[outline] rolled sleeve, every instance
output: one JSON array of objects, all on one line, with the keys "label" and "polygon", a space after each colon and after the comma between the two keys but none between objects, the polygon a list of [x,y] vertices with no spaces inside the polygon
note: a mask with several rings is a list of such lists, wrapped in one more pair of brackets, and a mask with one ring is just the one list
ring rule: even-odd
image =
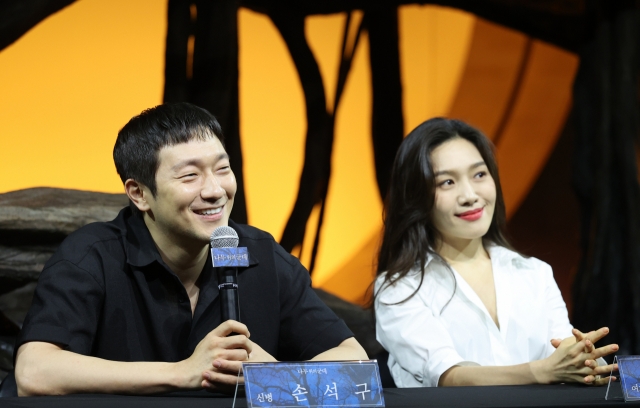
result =
[{"label": "rolled sleeve", "polygon": [[[457,365],[473,365],[477,363],[465,361],[456,350],[448,332],[444,326],[434,315],[432,311],[424,301],[420,298],[419,293],[402,303],[393,304],[404,300],[416,290],[410,284],[406,283],[408,279],[403,279],[392,286],[384,288],[377,297],[375,303],[377,339],[390,354],[389,362],[391,371],[397,386],[402,387],[437,386],[440,376],[451,367]],[[381,278],[376,283],[376,293],[381,289]]]},{"label": "rolled sleeve", "polygon": [[66,260],[57,260],[52,262],[45,267],[40,276],[31,307],[27,315],[21,332],[17,340],[16,349],[25,342],[40,341],[55,344],[74,352],[87,355],[91,353],[100,315],[104,291],[103,287],[90,272],[75,264]]}]

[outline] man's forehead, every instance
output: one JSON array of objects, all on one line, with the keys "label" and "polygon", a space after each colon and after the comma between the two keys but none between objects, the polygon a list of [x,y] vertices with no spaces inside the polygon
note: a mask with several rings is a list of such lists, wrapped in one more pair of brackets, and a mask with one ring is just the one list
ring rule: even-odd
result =
[{"label": "man's forehead", "polygon": [[167,166],[173,168],[177,166],[183,167],[186,164],[199,162],[212,161],[217,162],[217,161],[229,158],[228,154],[217,137],[212,137],[205,140],[195,139],[188,142],[164,146],[159,152],[159,165],[163,167]]}]

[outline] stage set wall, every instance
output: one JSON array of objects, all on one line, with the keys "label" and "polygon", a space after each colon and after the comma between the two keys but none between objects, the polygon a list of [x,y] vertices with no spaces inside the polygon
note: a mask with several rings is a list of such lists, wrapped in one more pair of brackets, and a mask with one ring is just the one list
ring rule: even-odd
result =
[{"label": "stage set wall", "polygon": [[[518,250],[549,262],[569,306],[571,284],[578,262],[578,209],[570,187],[571,126],[565,126],[571,105],[571,88],[579,61],[576,55],[459,10],[435,6],[402,6],[399,10],[400,56],[405,134],[426,119],[436,116],[458,117],[481,129],[496,145],[511,234]],[[162,102],[167,4],[156,0],[93,0],[76,2],[43,21],[0,53],[0,192],[44,186],[114,193],[124,192],[110,155],[118,131],[131,117]],[[239,13],[240,127],[249,222],[279,239],[294,203],[303,162],[306,123],[303,92],[293,63],[281,36],[267,16],[242,8]],[[366,32],[358,45],[337,115],[331,177],[313,284],[354,303],[366,303],[366,291],[372,279],[382,219],[382,202],[376,185],[371,140],[371,84]],[[333,106],[345,13],[306,17],[306,35],[320,68],[329,106]],[[316,208],[308,222],[304,247],[293,251],[308,265],[318,212]]]}]

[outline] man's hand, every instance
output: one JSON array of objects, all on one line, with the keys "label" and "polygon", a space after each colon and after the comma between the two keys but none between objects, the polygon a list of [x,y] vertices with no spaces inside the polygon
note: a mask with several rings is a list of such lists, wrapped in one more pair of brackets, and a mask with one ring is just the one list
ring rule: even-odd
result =
[{"label": "man's hand", "polygon": [[[178,363],[188,383],[188,388],[196,388],[200,386],[214,391],[229,392],[236,384],[238,380],[238,374],[241,370],[241,362],[247,360],[253,344],[248,338],[250,334],[246,326],[236,321],[230,320],[223,323],[213,330],[203,338],[189,358]],[[227,336],[232,333],[237,333],[237,335]]]},{"label": "man's hand", "polygon": [[[218,371],[217,375],[211,371],[204,371],[202,379],[202,387],[212,390],[232,393],[237,383],[244,384],[244,379],[241,373],[238,377],[238,372],[242,369],[241,365],[242,361],[257,362],[276,362],[277,360],[258,345],[249,340],[251,351],[241,359],[233,361],[222,359],[216,359],[213,363],[214,370]],[[217,383],[215,381],[216,376],[222,376],[223,380]],[[243,349],[238,352],[246,351]]]},{"label": "man's hand", "polygon": [[256,343],[252,343],[252,351],[249,355],[249,362],[277,362],[277,360],[263,349]]}]

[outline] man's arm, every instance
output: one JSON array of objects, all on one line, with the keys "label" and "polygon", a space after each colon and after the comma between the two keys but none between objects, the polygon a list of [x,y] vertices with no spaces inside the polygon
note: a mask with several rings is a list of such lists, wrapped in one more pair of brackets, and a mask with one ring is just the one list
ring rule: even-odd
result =
[{"label": "man's arm", "polygon": [[[251,351],[251,343],[248,339],[249,333],[245,325],[234,321],[227,321],[212,331],[199,343],[194,352],[188,359],[176,363],[156,362],[118,362],[82,355],[65,350],[54,344],[42,342],[31,342],[23,344],[17,351],[15,372],[19,395],[57,395],[75,393],[108,393],[147,394],[172,391],[180,389],[197,389],[203,386],[203,372],[211,373],[207,388],[224,390],[227,385],[235,385],[241,365]],[[227,370],[212,368],[212,364],[217,358],[227,361]],[[227,337],[232,331],[240,335]]]},{"label": "man's arm", "polygon": [[[345,340],[339,345],[320,354],[319,354],[309,361],[329,361],[352,360],[367,360],[368,357],[365,351],[355,338],[352,337]],[[249,357],[249,362],[277,362],[277,360],[263,349],[257,343],[252,343],[252,350]],[[213,364],[218,370],[222,369],[228,371],[234,370],[234,362],[227,361],[222,359],[217,359]],[[214,378],[215,373],[210,371],[206,371],[203,376],[205,380],[201,386],[209,388],[216,386],[207,378]],[[236,378],[234,375],[232,384],[236,385]],[[244,382],[241,376],[240,383]]]},{"label": "man's arm", "polygon": [[[345,340],[340,344],[317,355],[308,361],[330,361],[353,360],[367,360],[368,357],[365,351],[355,338],[352,337]],[[249,357],[249,362],[273,362],[277,361],[275,358],[265,351],[258,344],[254,343],[252,345],[253,350]]]},{"label": "man's arm", "polygon": [[343,341],[341,344],[336,347],[319,354],[310,360],[312,361],[325,361],[348,360],[367,360],[368,356],[363,348],[355,338],[351,337]]}]

